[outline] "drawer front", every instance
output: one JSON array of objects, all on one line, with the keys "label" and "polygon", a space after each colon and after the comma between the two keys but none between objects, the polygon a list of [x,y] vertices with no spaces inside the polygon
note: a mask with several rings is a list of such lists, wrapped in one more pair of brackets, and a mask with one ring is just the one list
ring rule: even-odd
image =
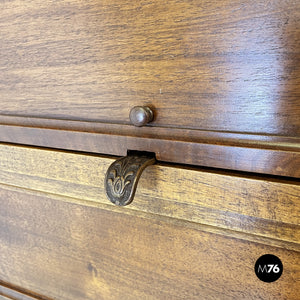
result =
[{"label": "drawer front", "polygon": [[299,38],[300,3],[292,0],[267,2],[256,0],[191,1],[179,0],[149,2],[145,1],[56,1],[52,3],[39,0],[25,4],[17,1],[3,2],[1,6],[1,72],[0,76],[2,105],[0,112],[5,114],[76,120],[89,120],[113,123],[128,123],[129,109],[135,105],[152,105],[156,111],[154,126],[193,128],[205,130],[262,133],[290,136],[299,136],[300,131],[299,114]]},{"label": "drawer front", "polygon": [[[292,180],[281,180],[264,176],[242,176],[232,172],[214,172],[198,168],[186,168],[159,164],[146,168],[142,175],[132,204],[120,210],[122,212],[132,211],[137,212],[155,214],[241,232],[254,234],[260,237],[270,237],[274,241],[285,241],[290,243],[290,247],[295,247],[300,238],[298,226],[300,222],[300,189],[299,182]],[[100,207],[104,206],[111,210],[117,209],[106,197],[104,187],[105,174],[109,167],[116,159],[99,156],[58,151],[42,150],[34,148],[18,147],[0,145],[0,183],[21,188],[70,198],[74,202],[86,205]]]},{"label": "drawer front", "polygon": [[[154,151],[158,159],[162,161],[285,176],[300,177],[300,147],[299,38],[300,1],[291,0],[270,2],[237,0],[207,1],[194,0],[146,1],[59,1],[51,2],[39,1],[27,1],[26,5],[19,1],[5,1],[0,4],[1,16],[0,24],[2,41],[0,47],[0,141],[6,142],[125,156],[127,150]],[[130,122],[129,112],[136,105],[150,107],[154,113],[154,120],[142,129],[135,128]]]},{"label": "drawer front", "polygon": [[[263,176],[240,176],[236,174],[164,165],[155,165],[147,168],[142,175],[133,203],[126,207],[113,206],[104,195],[104,174],[112,159],[93,155],[2,145],[0,149],[0,199],[1,203],[0,218],[1,229],[0,236],[1,259],[0,266],[0,283],[4,286],[38,299],[200,299],[296,299],[300,292],[298,282],[300,274],[299,217],[300,185],[294,180],[280,180]],[[254,271],[255,262],[262,254],[273,254],[279,257],[283,264],[283,275],[274,283],[265,283],[257,278]]]},{"label": "drawer front", "polygon": [[[71,300],[76,299],[96,300],[103,299],[235,299],[297,299],[299,292],[299,252],[206,231],[201,225],[190,224],[155,217],[145,218],[138,216],[54,200],[47,196],[35,195],[24,192],[8,190],[4,188],[1,192],[1,266],[0,279],[4,282],[9,282],[53,299]],[[282,276],[275,283],[265,283],[257,278],[254,271],[255,262],[261,255],[271,253],[279,257],[283,263],[284,269]]]}]

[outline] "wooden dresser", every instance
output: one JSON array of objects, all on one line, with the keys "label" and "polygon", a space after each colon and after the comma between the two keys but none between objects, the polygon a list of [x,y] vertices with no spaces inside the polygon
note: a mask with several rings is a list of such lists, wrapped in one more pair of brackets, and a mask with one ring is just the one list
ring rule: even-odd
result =
[{"label": "wooden dresser", "polygon": [[[27,300],[175,299],[300,299],[300,2],[296,0],[253,1],[237,0],[172,0],[168,1],[130,0],[90,0],[26,1],[0,1],[0,299]],[[133,181],[132,162],[128,157],[134,155],[139,158],[143,155],[155,157],[155,162],[136,174],[137,189],[131,204],[124,206],[114,204],[107,198],[109,182],[118,190],[127,189]],[[264,254],[276,255],[283,264],[282,276],[272,282],[265,282],[256,275],[256,262]],[[109,179],[109,168],[118,158],[127,156],[130,171]],[[152,112],[153,117],[143,121],[143,126],[134,126],[133,119],[141,116],[132,111],[135,106]]]}]

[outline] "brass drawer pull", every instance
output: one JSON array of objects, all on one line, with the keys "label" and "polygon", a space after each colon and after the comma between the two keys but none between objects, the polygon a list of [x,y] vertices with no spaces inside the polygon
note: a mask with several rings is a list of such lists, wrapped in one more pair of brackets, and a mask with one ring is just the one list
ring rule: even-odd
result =
[{"label": "brass drawer pull", "polygon": [[143,126],[152,121],[153,121],[153,112],[149,107],[145,106],[136,106],[131,109],[129,117],[132,124],[139,127]]},{"label": "brass drawer pull", "polygon": [[105,180],[105,186],[106,194],[109,200],[113,203],[120,206],[124,206],[130,204],[133,200],[139,179],[143,171],[146,167],[155,163],[156,161],[155,157],[149,155],[139,154],[133,153],[135,154],[130,154],[117,160],[111,164],[106,173]]}]

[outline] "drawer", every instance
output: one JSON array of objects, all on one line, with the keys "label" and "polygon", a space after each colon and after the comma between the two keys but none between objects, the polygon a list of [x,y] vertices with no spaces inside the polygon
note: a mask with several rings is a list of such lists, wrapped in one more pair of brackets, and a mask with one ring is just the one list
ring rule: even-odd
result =
[{"label": "drawer", "polygon": [[[26,5],[18,1],[5,1],[0,4],[1,14],[0,26],[2,35],[0,63],[0,141],[5,142],[122,156],[129,150],[150,151],[161,161],[300,178],[299,57],[299,33],[300,1],[247,1],[243,0],[201,1],[172,0],[168,1],[80,1],[76,0],[48,2],[39,0]],[[128,116],[134,106],[147,106],[153,110],[154,120],[142,128],[134,128]]]},{"label": "drawer", "polygon": [[[77,299],[197,299],[297,299],[299,292],[299,252],[258,242],[254,242],[207,231],[201,225],[162,219],[156,216],[144,218],[140,216],[54,200],[50,196],[34,195],[27,192],[14,191],[1,188],[2,205],[1,214],[1,237],[1,280],[54,299],[72,300]],[[259,280],[254,273],[254,264],[259,257],[267,253],[272,253],[281,258],[284,267],[283,275],[276,282],[266,283]]]},{"label": "drawer", "polygon": [[2,114],[49,118],[129,124],[128,116],[130,108],[136,105],[152,105],[156,112],[156,117],[152,125],[157,126],[233,132],[277,134],[283,136],[299,136],[299,63],[299,41],[295,38],[299,32],[300,5],[298,1],[274,1],[267,4],[263,1],[226,0],[220,1],[127,1],[58,1],[51,3],[39,0],[26,5],[21,2],[3,2],[0,7],[2,16],[1,71]]},{"label": "drawer", "polygon": [[[146,168],[141,177],[133,203],[120,212],[132,211],[155,214],[198,223],[255,234],[259,236],[271,237],[277,240],[283,240],[297,244],[300,238],[298,230],[300,211],[299,203],[300,195],[299,181],[278,179],[265,176],[254,176],[237,174],[233,172],[229,173],[198,168],[183,168],[183,166],[158,164]],[[59,151],[1,145],[0,170],[0,182],[4,184],[71,198],[75,201],[87,205],[106,207],[113,210],[117,209],[106,197],[104,187],[105,174],[109,166],[116,159],[107,157]]]},{"label": "drawer", "polygon": [[[157,164],[146,168],[141,177],[134,201],[126,207],[118,207],[109,202],[104,193],[104,174],[115,158],[83,153],[75,153],[8,145],[0,145],[0,222],[1,226],[0,239],[1,258],[0,277],[2,294],[24,294],[35,299],[94,299],[259,299],[296,299],[299,292],[299,215],[300,185],[296,180],[221,171],[199,168],[190,168],[167,164]],[[254,267],[256,260],[264,254],[273,254],[279,257],[283,264],[283,275],[273,283],[263,282],[256,277]]]}]

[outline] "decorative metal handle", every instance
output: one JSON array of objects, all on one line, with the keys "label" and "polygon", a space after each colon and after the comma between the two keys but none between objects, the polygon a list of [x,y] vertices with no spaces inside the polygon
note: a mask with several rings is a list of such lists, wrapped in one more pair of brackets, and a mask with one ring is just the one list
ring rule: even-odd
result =
[{"label": "decorative metal handle", "polygon": [[144,155],[129,154],[125,157],[118,159],[113,163],[110,166],[107,171],[105,178],[105,186],[106,194],[109,200],[113,203],[120,206],[124,206],[130,204],[133,200],[139,179],[143,171],[146,167],[155,163],[156,161],[155,157]]}]

